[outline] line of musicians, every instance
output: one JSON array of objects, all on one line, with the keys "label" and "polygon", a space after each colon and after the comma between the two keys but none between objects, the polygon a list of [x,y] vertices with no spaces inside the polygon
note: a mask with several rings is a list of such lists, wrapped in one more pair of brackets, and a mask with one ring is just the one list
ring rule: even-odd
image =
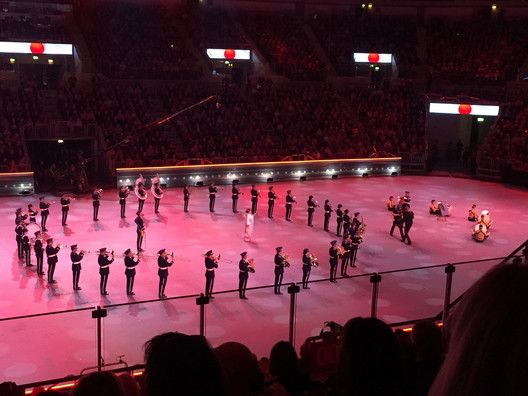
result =
[{"label": "line of musicians", "polygon": [[[352,237],[346,233],[341,246],[337,246],[337,240],[330,241],[331,246],[329,250],[330,274],[330,282],[336,283],[338,260],[341,259],[341,276],[348,276],[346,270],[349,264],[355,268],[356,255],[361,241],[361,236]],[[47,280],[49,286],[56,283],[54,277],[59,251],[68,245],[54,244],[53,238],[46,239],[45,245],[41,231],[36,231],[33,246],[37,264],[36,269],[38,276],[44,276],[43,265],[44,252],[46,254],[48,267]],[[98,255],[97,263],[99,268],[100,282],[100,294],[104,296],[108,295],[107,289],[108,277],[110,273],[110,266],[115,260],[114,251],[109,251],[104,247],[93,253]],[[160,299],[166,298],[165,291],[168,275],[168,268],[172,266],[174,262],[173,253],[168,253],[164,248],[157,252],[158,274],[159,278],[158,295]],[[130,249],[126,249],[122,256],[124,260],[126,280],[126,295],[131,296],[135,295],[133,289],[136,272],[135,267],[140,263],[140,253],[135,253]],[[215,254],[210,250],[204,254],[205,260],[205,296],[214,299],[213,292],[215,273],[221,256]],[[239,262],[239,298],[247,301],[246,290],[249,273],[255,273],[255,260],[247,258],[248,254],[245,250],[240,254],[241,258]],[[274,294],[282,294],[280,290],[282,284],[284,269],[290,267],[290,259],[281,246],[276,248],[276,253],[274,259]],[[89,250],[79,250],[78,245],[74,243],[71,247],[70,258],[71,262],[73,291],[83,290],[79,285],[83,259]],[[302,283],[303,289],[309,289],[308,283],[312,267],[318,267],[318,259],[306,247],[302,253]],[[24,234],[26,258],[30,256],[30,243],[26,230]]]}]

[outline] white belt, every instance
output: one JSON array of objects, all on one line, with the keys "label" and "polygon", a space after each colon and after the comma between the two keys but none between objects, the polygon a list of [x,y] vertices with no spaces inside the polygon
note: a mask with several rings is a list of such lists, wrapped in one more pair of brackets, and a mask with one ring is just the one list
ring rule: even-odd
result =
[{"label": "white belt", "polygon": [[70,205],[68,204],[64,205],[61,206],[63,207],[68,207]]},{"label": "white belt", "polygon": [[168,270],[168,267],[159,267],[160,270]]},{"label": "white belt", "polygon": [[325,213],[331,213],[331,211],[325,211]]},{"label": "white belt", "polygon": [[274,198],[267,198],[270,200],[274,200]]},{"label": "white belt", "polygon": [[213,269],[205,269],[208,271],[214,271],[214,267]]},{"label": "white belt", "polygon": [[72,262],[72,264],[75,264],[73,265],[78,264],[79,264],[82,262],[78,261],[80,262]]},{"label": "white belt", "polygon": [[281,267],[283,265],[279,265],[275,264],[276,267]]},{"label": "white belt", "polygon": [[58,255],[54,254],[53,255],[49,255],[47,256],[48,258],[51,257],[55,257]]},{"label": "white belt", "polygon": [[104,266],[100,266],[100,268],[108,268],[109,266],[110,265],[106,265]]},{"label": "white belt", "polygon": [[249,272],[247,271],[240,270],[241,273]]}]

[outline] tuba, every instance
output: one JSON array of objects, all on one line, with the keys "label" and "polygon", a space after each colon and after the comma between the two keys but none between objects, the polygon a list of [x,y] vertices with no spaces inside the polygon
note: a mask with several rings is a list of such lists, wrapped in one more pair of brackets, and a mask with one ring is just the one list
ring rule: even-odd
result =
[{"label": "tuba", "polygon": [[255,267],[256,263],[254,258],[250,258],[248,262],[249,266],[248,267],[248,271],[251,273],[255,273]]},{"label": "tuba", "polygon": [[285,268],[289,268],[290,266],[290,259],[288,254],[284,254],[283,259],[284,257],[284,262],[283,260],[284,266]]},{"label": "tuba", "polygon": [[[142,200],[146,200],[147,196],[147,192],[144,189],[144,178],[141,173],[137,179],[136,178],[134,192],[138,199]],[[142,188],[144,195],[141,195],[139,192],[139,184],[142,184]]]},{"label": "tuba", "polygon": [[319,266],[318,259],[314,254],[310,254],[311,265],[314,267],[318,267]]},{"label": "tuba", "polygon": [[156,191],[155,184],[160,182],[159,174],[157,172],[156,175],[151,181],[151,192],[155,198],[160,199],[163,197],[163,189],[162,191],[160,187],[161,193],[162,194],[156,194]]}]

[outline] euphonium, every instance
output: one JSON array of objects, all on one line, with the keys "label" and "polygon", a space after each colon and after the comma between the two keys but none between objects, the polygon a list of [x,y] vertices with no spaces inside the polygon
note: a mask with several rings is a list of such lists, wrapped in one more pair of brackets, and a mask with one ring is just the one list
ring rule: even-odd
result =
[{"label": "euphonium", "polygon": [[249,266],[248,267],[248,271],[251,273],[255,273],[255,268],[254,268],[256,264],[255,260],[252,257],[248,262]]},{"label": "euphonium", "polygon": [[284,254],[283,259],[284,257],[284,262],[283,260],[284,266],[285,268],[289,268],[290,266],[290,259],[288,254]]},{"label": "euphonium", "polygon": [[310,257],[311,263],[313,267],[317,267],[319,266],[318,259],[314,254],[310,254]]}]

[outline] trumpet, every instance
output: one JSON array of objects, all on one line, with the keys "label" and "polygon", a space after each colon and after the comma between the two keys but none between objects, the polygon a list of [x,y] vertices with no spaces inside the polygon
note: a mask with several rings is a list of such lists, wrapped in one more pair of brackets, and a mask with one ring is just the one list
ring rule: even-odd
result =
[{"label": "trumpet", "polygon": [[91,251],[89,250],[81,250],[80,253],[81,254],[91,253]]},{"label": "trumpet", "polygon": [[221,258],[221,254],[217,254],[219,255],[213,255],[213,259],[215,262],[216,264]]},{"label": "trumpet", "polygon": [[68,247],[68,245],[66,244],[57,244],[58,249],[59,248]]},{"label": "trumpet", "polygon": [[318,259],[314,254],[310,254],[310,257],[311,263],[313,267],[317,267],[319,266]]},{"label": "trumpet", "polygon": [[288,254],[284,254],[283,259],[284,257],[284,262],[283,260],[284,266],[285,268],[289,268],[290,266],[290,258]]},{"label": "trumpet", "polygon": [[99,189],[95,189],[94,192],[94,193],[98,195],[102,195],[103,191],[103,189],[101,188],[97,188]]},{"label": "trumpet", "polygon": [[345,249],[344,248],[343,246],[338,246],[337,248],[338,256],[341,260],[343,258]]},{"label": "trumpet", "polygon": [[254,258],[250,258],[248,262],[249,266],[248,267],[248,271],[251,273],[255,273],[255,268],[256,263]]}]

